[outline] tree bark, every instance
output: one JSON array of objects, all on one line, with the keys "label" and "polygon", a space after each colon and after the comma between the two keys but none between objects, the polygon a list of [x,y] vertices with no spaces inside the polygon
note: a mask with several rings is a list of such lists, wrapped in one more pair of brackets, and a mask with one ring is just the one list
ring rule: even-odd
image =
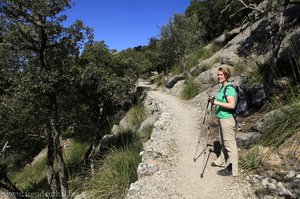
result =
[{"label": "tree bark", "polygon": [[86,154],[85,153],[84,161],[83,159],[84,163],[85,166],[89,165],[89,166],[91,170],[91,174],[94,175],[95,171],[95,167],[94,162],[95,154],[97,154],[96,148],[97,149],[95,141],[95,139],[90,146]]},{"label": "tree bark", "polygon": [[51,188],[52,196],[56,196],[55,195],[57,192],[57,187],[55,175],[54,166],[54,150],[53,139],[48,127],[45,127],[44,130],[45,134],[47,137],[47,159],[46,163],[47,173],[47,178],[48,184],[49,184]]},{"label": "tree bark", "polygon": [[0,188],[5,190],[11,194],[15,199],[28,199],[25,194],[18,189],[10,180],[7,176],[5,171],[1,168],[0,169]]},{"label": "tree bark", "polygon": [[[271,86],[273,83],[273,79],[277,72],[275,69],[277,65],[278,52],[279,52],[282,41],[284,37],[285,32],[285,28],[287,24],[285,23],[284,12],[288,4],[288,1],[285,0],[282,6],[282,9],[279,14],[280,14],[278,27],[278,31],[276,33],[272,38],[273,38],[272,44],[273,44],[272,56],[270,61],[271,65],[271,73],[267,76],[269,77],[268,82]],[[274,68],[272,68],[273,66]]]},{"label": "tree bark", "polygon": [[55,156],[57,160],[58,166],[58,170],[60,182],[61,196],[62,199],[67,199],[69,198],[68,193],[68,182],[67,184],[68,179],[65,166],[65,161],[64,163],[62,152],[62,148],[60,142],[60,127],[59,123],[57,99],[55,94],[53,94],[50,99],[51,101],[52,108],[51,109],[52,113],[50,117],[50,121],[53,139],[53,143],[55,154]]},{"label": "tree bark", "polygon": [[0,189],[7,193],[7,191],[9,195],[7,195],[8,197],[16,199],[27,199],[26,195],[13,184],[7,176],[7,165],[3,163],[4,158],[5,160],[5,155],[6,149],[10,147],[10,146],[6,145],[9,143],[7,141],[6,143],[0,152],[0,156],[1,160],[0,165]]}]

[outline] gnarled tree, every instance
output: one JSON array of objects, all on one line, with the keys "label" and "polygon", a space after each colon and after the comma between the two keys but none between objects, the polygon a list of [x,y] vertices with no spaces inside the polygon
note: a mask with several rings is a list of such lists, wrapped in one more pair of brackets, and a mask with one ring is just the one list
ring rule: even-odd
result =
[{"label": "gnarled tree", "polygon": [[[57,161],[60,185],[61,197],[65,199],[69,197],[67,180],[68,179],[62,154],[62,148],[60,142],[61,126],[63,122],[61,115],[61,111],[69,99],[65,97],[70,90],[72,78],[71,69],[79,55],[80,46],[91,33],[90,29],[84,26],[81,21],[77,21],[69,27],[65,27],[61,24],[67,17],[61,13],[67,8],[70,8],[70,0],[30,0],[26,1],[18,0],[1,0],[0,5],[1,18],[5,26],[5,34],[2,41],[9,49],[17,53],[17,61],[20,66],[15,72],[15,76],[13,90],[10,96],[6,96],[11,105],[12,115],[16,116],[18,110],[24,117],[23,119],[31,120],[34,124],[34,128],[28,128],[24,127],[25,134],[41,132],[46,132],[48,151],[47,168],[48,182],[51,186],[53,194],[57,192],[55,184],[54,160]],[[16,121],[21,121],[21,118],[17,118]]]}]

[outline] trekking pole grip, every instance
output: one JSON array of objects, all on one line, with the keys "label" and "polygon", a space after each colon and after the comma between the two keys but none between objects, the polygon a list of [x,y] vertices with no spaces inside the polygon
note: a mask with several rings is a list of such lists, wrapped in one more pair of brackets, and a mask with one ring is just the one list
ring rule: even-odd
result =
[{"label": "trekking pole grip", "polygon": [[209,104],[211,101],[209,97],[207,103],[207,104],[204,117],[203,120],[203,125],[205,122],[206,115],[208,111]]}]

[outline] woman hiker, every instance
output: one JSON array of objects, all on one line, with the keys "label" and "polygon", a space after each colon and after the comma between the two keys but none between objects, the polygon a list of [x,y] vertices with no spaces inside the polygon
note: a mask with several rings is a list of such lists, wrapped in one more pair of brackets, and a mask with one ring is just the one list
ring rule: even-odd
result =
[{"label": "woman hiker", "polygon": [[[211,163],[211,166],[218,167],[226,167],[218,171],[217,174],[223,176],[238,176],[238,153],[236,141],[236,121],[234,117],[233,112],[236,102],[236,89],[232,86],[227,86],[231,84],[227,81],[231,76],[231,72],[229,68],[225,67],[218,69],[217,77],[218,81],[221,85],[217,96],[212,103],[216,106],[216,116],[218,119],[220,135],[221,143],[222,146],[221,153],[215,161]],[[224,94],[224,89],[227,85],[226,92]]]}]

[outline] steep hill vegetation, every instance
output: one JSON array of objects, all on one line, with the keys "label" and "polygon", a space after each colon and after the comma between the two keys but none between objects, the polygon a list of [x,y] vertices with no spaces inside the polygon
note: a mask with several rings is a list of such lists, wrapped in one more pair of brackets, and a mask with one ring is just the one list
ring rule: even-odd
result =
[{"label": "steep hill vegetation", "polygon": [[[149,78],[154,70],[159,73],[156,81],[163,85],[163,80],[178,75],[187,83],[183,95],[188,100],[214,82],[202,83],[202,77],[220,64],[225,63],[231,65],[237,75],[248,76],[243,84],[250,85],[254,82],[265,86],[267,96],[254,111],[258,111],[265,103],[273,101],[273,95],[284,91],[289,93],[279,96],[279,100],[285,102],[285,98],[298,109],[300,68],[299,57],[299,1],[239,0],[232,1],[216,0],[192,0],[184,15],[176,14],[170,18],[169,23],[162,27],[159,38],[151,38],[148,45],[129,48],[120,52],[108,48],[103,41],[93,41],[93,31],[80,20],[68,27],[62,25],[67,16],[62,14],[65,9],[71,8],[70,0],[34,1],[4,0],[0,2],[0,20],[1,24],[0,47],[0,146],[2,146],[0,172],[0,188],[11,193],[17,198],[28,198],[24,193],[42,191],[54,194],[64,199],[71,197],[70,187],[81,186],[75,181],[82,176],[95,176],[95,164],[98,160],[106,167],[105,156],[109,160],[114,160],[108,148],[117,148],[117,156],[125,151],[134,154],[128,167],[133,170],[138,162],[138,152],[141,140],[135,137],[135,131],[127,132],[126,137],[115,138],[115,142],[108,147],[103,147],[103,142],[111,132],[112,125],[118,123],[128,110],[140,102],[139,94],[135,90],[135,82],[140,77]],[[269,128],[270,138],[263,137],[261,143],[266,145],[283,133],[286,129],[290,130],[272,145],[278,146],[299,131],[299,117],[284,106],[280,105],[287,114],[280,120],[293,119],[286,123],[279,123]],[[47,148],[40,171],[44,173],[30,180],[18,176],[40,151]],[[77,159],[71,160],[66,156],[67,147],[61,147],[69,139],[78,144],[79,151]],[[237,36],[252,25],[256,27],[241,39]],[[131,170],[126,186],[136,179]],[[250,157],[250,167],[257,166],[257,160]],[[282,87],[283,77],[288,79],[286,87]],[[89,182],[92,188],[96,186],[92,177]],[[131,127],[137,131],[139,122]],[[224,57],[231,55],[234,49],[234,55],[229,58]],[[127,147],[129,141],[134,147]],[[238,61],[233,61],[233,57],[238,57]],[[142,114],[135,113],[139,119]],[[127,144],[119,143],[125,139]],[[275,133],[274,129],[283,129]]]}]

